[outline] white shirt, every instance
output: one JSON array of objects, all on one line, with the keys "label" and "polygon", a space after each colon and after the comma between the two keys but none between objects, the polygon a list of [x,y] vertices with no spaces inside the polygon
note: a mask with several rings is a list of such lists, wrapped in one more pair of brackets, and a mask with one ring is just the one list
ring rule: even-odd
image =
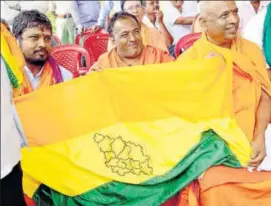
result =
[{"label": "white shirt", "polygon": [[49,4],[48,1],[27,1],[23,0],[25,1],[20,1],[21,10],[31,10],[35,9],[45,14],[47,13],[49,8]]},{"label": "white shirt", "polygon": [[163,7],[160,8],[163,10],[164,16],[164,22],[170,34],[173,36],[174,40],[174,44],[176,44],[180,38],[192,32],[192,26],[190,25],[180,25],[174,24],[177,19],[181,16],[186,17],[192,17],[196,15],[197,13],[197,3],[194,1],[184,1],[183,6],[183,12],[181,13],[180,14],[179,10],[174,7],[171,2],[168,1],[163,3]]},{"label": "white shirt", "polygon": [[[250,20],[253,17],[257,14],[254,9],[250,1],[236,1],[236,4],[239,10],[240,23],[239,28],[241,34],[243,33],[245,28],[247,24]],[[264,9],[265,8],[266,8],[270,1],[260,1],[260,7],[259,5],[258,13]]]},{"label": "white shirt", "polygon": [[[40,83],[40,78],[44,68],[41,69],[39,73],[35,76],[33,74],[27,66],[25,66],[25,70],[29,81],[33,89],[34,90],[35,90],[39,87]],[[60,66],[59,65],[62,74],[63,80],[63,81],[67,81],[72,79],[73,77],[72,73],[70,72],[66,69]]]},{"label": "white shirt", "polygon": [[[251,41],[255,43],[263,50],[263,32],[265,19],[267,12],[267,7],[264,9],[251,19],[247,24],[243,32],[243,37],[246,39]],[[267,69],[269,67],[266,62]]]},{"label": "white shirt", "polygon": [[13,103],[13,99],[11,85],[7,74],[6,67],[1,56],[1,179],[8,175],[12,170],[15,165],[19,162],[21,157],[20,154],[21,147],[20,142],[21,137],[19,131],[17,130],[18,126],[16,120],[19,120],[15,116],[15,108]]},{"label": "white shirt", "polygon": [[72,9],[72,1],[50,1],[49,4],[49,11],[55,11],[56,14],[63,15],[69,13],[71,13]]},{"label": "white shirt", "polygon": [[142,20],[142,21],[147,27],[157,29],[160,31],[160,27],[158,21],[157,23],[157,19],[154,26],[148,17],[146,15],[145,14]]},{"label": "white shirt", "polygon": [[17,4],[19,5],[19,1],[3,1],[1,0],[1,18],[5,19],[8,23],[10,25],[11,25],[14,18],[14,17],[20,13],[19,11],[12,9],[9,8],[9,6],[13,6]]}]

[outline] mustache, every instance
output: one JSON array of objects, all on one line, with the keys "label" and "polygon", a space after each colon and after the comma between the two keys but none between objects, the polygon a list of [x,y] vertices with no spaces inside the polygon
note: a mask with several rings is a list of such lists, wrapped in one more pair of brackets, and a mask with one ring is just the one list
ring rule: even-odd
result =
[{"label": "mustache", "polygon": [[50,53],[45,49],[38,49],[40,50],[36,50],[32,53],[34,54],[40,52],[45,52],[46,54]]}]

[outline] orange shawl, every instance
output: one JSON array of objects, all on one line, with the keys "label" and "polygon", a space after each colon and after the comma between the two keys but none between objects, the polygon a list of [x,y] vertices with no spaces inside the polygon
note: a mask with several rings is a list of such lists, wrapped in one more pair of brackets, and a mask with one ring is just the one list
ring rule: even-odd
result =
[{"label": "orange shawl", "polygon": [[[224,49],[213,44],[208,41],[204,32],[202,37],[188,50],[179,57],[177,61],[199,61],[211,52],[216,52],[223,56],[228,55],[231,57],[233,66],[233,85],[232,89],[233,93],[234,114],[238,123],[250,141],[252,142],[255,123],[256,114],[262,90],[266,91],[271,97],[271,86],[265,66],[264,57],[261,50],[254,44],[244,39],[239,37],[234,41],[231,49]],[[245,169],[235,169],[222,166],[213,167],[206,171],[199,182],[201,192],[200,193],[201,202],[195,201],[196,193],[191,189],[191,185],[179,194],[179,200],[186,193],[193,197],[191,202],[187,200],[185,205],[179,201],[175,205],[184,206],[182,205],[196,206],[201,205],[208,206],[221,205],[219,206],[238,205],[242,202],[242,205],[253,206],[261,201],[261,205],[269,206],[271,201],[271,172],[258,172],[250,173]]]},{"label": "orange shawl", "polygon": [[[153,64],[173,61],[173,57],[171,57],[168,53],[156,48],[149,46],[144,46],[143,50],[140,57],[140,64],[142,65],[149,64]],[[112,49],[112,50],[101,55],[98,60],[93,66],[92,69],[97,69],[112,68],[125,67],[130,66],[121,60],[121,59],[118,54],[117,55],[116,49]]]},{"label": "orange shawl", "polygon": [[[43,70],[41,74],[39,87],[37,89],[45,88],[51,85],[53,85],[59,83],[63,81],[62,75],[60,69],[56,64],[56,62],[51,58],[53,57],[49,57],[49,58],[44,65]],[[23,76],[24,80],[22,85],[18,88],[14,88],[13,91],[13,96],[16,97],[30,93],[34,91],[26,73],[25,69],[23,69]]]}]

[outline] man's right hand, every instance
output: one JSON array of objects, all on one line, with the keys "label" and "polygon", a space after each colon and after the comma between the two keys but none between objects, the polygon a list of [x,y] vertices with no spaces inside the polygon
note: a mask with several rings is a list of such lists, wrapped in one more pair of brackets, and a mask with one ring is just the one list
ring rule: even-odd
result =
[{"label": "man's right hand", "polygon": [[90,32],[94,33],[103,28],[99,25],[96,25],[94,26],[90,29]]}]

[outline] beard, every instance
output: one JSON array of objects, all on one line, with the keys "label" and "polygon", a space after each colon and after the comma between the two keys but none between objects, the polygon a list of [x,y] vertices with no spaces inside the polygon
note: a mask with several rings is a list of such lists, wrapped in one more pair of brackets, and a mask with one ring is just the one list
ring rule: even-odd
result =
[{"label": "beard", "polygon": [[30,64],[32,64],[38,66],[43,66],[48,59],[48,57],[44,59],[40,58],[31,58],[25,57],[25,61]]}]

